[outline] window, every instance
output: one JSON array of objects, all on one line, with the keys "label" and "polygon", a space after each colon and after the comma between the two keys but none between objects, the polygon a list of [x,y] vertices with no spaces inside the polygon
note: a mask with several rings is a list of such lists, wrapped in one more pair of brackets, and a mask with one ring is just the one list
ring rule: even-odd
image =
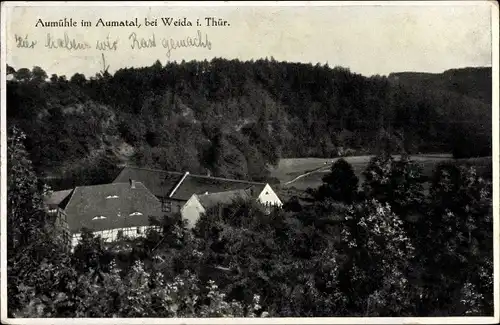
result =
[{"label": "window", "polygon": [[137,234],[142,234],[142,231],[140,227],[137,227],[136,232],[137,230]]},{"label": "window", "polygon": [[117,235],[117,239],[122,239],[124,236],[123,230],[118,230]]},{"label": "window", "polygon": [[162,212],[171,212],[172,208],[172,203],[173,202],[169,201],[162,199]]},{"label": "window", "polygon": [[124,233],[124,235],[128,238],[129,238],[133,235],[132,234],[133,229],[129,228],[125,228]]}]

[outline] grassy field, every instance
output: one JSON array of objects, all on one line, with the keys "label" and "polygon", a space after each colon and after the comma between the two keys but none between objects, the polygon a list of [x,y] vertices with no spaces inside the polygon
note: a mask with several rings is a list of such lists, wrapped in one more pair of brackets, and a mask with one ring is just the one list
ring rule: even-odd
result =
[{"label": "grassy field", "polygon": [[[279,165],[271,170],[271,175],[280,180],[280,184],[279,188],[283,190],[295,188],[298,191],[303,191],[309,188],[318,188],[322,183],[322,177],[329,172],[332,163],[339,158],[287,158],[280,160]],[[412,156],[412,159],[422,164],[425,176],[430,176],[438,164],[449,161],[453,161],[465,165],[473,166],[477,167],[479,173],[484,174],[491,170],[492,162],[491,157],[464,159],[453,159],[451,155],[439,154],[431,155],[418,155]],[[360,184],[364,180],[362,174],[372,156],[355,156],[343,158],[352,165],[355,173],[360,179]]]}]

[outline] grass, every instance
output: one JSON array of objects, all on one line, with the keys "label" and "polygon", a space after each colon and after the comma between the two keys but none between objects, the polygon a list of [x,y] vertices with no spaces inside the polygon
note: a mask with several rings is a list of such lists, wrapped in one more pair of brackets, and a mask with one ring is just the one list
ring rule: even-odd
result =
[{"label": "grass", "polygon": [[[322,179],[325,174],[329,172],[331,164],[339,158],[288,158],[280,160],[279,165],[271,170],[271,175],[280,180],[281,185],[279,186],[282,191],[289,189],[294,189],[298,192],[304,191],[308,188],[318,188],[322,183]],[[492,159],[488,157],[464,159],[453,159],[451,155],[439,154],[417,155],[410,157],[414,160],[420,163],[423,167],[423,172],[425,176],[431,176],[438,164],[451,161],[466,166],[475,166],[480,175],[491,175]],[[360,184],[364,180],[362,174],[372,156],[355,156],[343,158],[352,165],[355,173],[360,179]],[[297,179],[299,175],[305,175]]]}]

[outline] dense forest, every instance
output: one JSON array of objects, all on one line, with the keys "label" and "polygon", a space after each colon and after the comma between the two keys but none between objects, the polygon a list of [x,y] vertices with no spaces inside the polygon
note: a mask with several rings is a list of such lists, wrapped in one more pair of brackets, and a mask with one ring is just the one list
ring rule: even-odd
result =
[{"label": "dense forest", "polygon": [[7,98],[8,125],[17,125],[27,136],[25,143],[36,172],[55,189],[110,181],[116,173],[116,167],[125,164],[197,173],[256,180],[269,180],[266,166],[274,164],[282,157],[333,157],[348,154],[375,154],[385,151],[416,153],[452,153],[457,157],[491,156],[491,68],[470,68],[448,71],[436,75],[408,73],[366,77],[341,67],[331,68],[327,65],[278,62],[271,58],[245,62],[217,58],[212,60],[162,64],[158,61],[150,67],[120,69],[112,75],[104,71],[90,77],[77,73],[70,77],[47,74],[42,68],[8,67]]},{"label": "dense forest", "polygon": [[[341,67],[280,62],[270,59],[247,62],[219,59],[153,65],[149,67],[120,69],[112,75],[105,71],[90,77],[77,73],[71,77],[50,75],[41,68],[8,67],[7,102],[8,129],[7,168],[8,314],[14,317],[191,317],[424,316],[484,316],[493,314],[493,279],[492,184],[473,168],[451,162],[440,164],[424,177],[422,166],[410,157],[417,153],[452,153],[456,157],[491,156],[491,68],[470,68],[446,71],[442,74],[398,73],[385,76],[364,77]],[[150,221],[158,227],[141,238],[105,243],[86,229],[74,251],[68,251],[41,202],[51,190],[73,186],[108,182],[114,177],[117,167],[123,164],[257,180],[270,180],[266,169],[284,157],[331,157],[357,154],[374,154],[360,178],[345,159],[337,159],[318,187],[286,200],[282,209],[267,210],[253,201],[235,200],[232,204],[216,206],[203,214],[194,229],[188,229],[178,214]]]},{"label": "dense forest", "polygon": [[287,201],[283,208],[269,211],[255,201],[236,200],[230,204],[213,207],[201,216],[194,229],[186,228],[179,215],[171,215],[159,220],[150,220],[159,228],[147,232],[146,238],[124,239],[114,243],[105,243],[86,229],[73,252],[68,251],[52,222],[41,206],[41,199],[49,189],[40,186],[23,143],[26,137],[16,127],[9,131],[7,172],[8,198],[8,271],[8,312],[11,317],[319,317],[346,316],[354,317],[489,316],[493,316],[493,279],[492,184],[478,175],[474,169],[450,163],[439,165],[434,171],[429,192],[423,189],[422,167],[406,155],[397,160],[386,154],[375,155],[367,166],[361,188],[351,165],[343,159],[336,160],[320,187],[311,191],[310,202],[306,205],[294,200]]}]

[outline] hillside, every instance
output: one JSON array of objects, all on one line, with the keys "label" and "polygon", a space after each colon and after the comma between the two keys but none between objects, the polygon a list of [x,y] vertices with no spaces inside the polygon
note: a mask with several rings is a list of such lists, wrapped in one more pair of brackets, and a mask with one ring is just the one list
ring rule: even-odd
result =
[{"label": "hillside", "polygon": [[420,87],[428,89],[433,89],[457,93],[471,98],[479,100],[487,104],[491,104],[492,98],[492,89],[491,85],[492,75],[492,71],[491,67],[479,67],[475,68],[451,69],[439,74],[409,72],[391,73],[388,77],[391,82],[398,83],[408,87]]},{"label": "hillside", "polygon": [[[387,77],[364,77],[345,68],[264,60],[244,62],[236,60],[214,59],[212,61],[171,63],[163,66],[159,61],[149,67],[120,69],[113,76],[106,72],[90,77],[77,73],[70,77],[53,75],[49,77],[42,68],[8,67],[7,110],[9,125],[17,125],[27,134],[26,145],[39,175],[46,177],[54,188],[108,182],[117,173],[117,166],[126,164],[198,173],[209,172],[213,175],[258,180],[269,180],[268,166],[277,164],[280,158],[321,157],[334,157],[347,151],[351,154],[371,154],[386,150],[398,153],[403,149],[411,153],[452,153],[459,157],[491,156],[491,105],[485,100],[487,92],[491,90],[491,78],[485,82],[483,69],[463,69],[423,78],[421,74],[394,74]],[[394,76],[399,77],[399,83],[394,82]]]}]

